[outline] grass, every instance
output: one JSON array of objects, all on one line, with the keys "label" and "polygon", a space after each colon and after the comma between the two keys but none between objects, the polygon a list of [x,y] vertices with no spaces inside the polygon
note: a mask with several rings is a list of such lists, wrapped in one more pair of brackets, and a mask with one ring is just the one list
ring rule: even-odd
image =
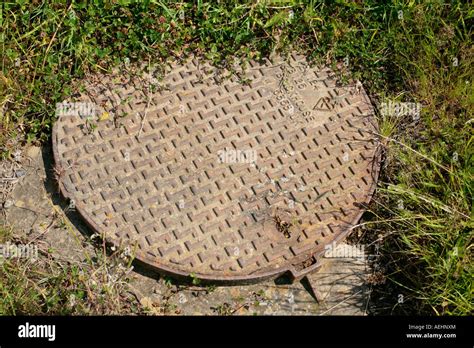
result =
[{"label": "grass", "polygon": [[[388,100],[420,103],[422,107],[420,119],[415,121],[410,117],[379,116],[385,156],[378,192],[366,217],[368,229],[363,231],[364,237],[378,249],[377,265],[387,281],[374,287],[373,295],[380,304],[374,308],[374,313],[465,315],[472,313],[472,261],[473,97],[473,48],[472,35],[474,8],[464,1],[317,1],[251,1],[232,2],[202,1],[190,2],[168,1],[92,1],[86,6],[79,2],[49,1],[6,1],[1,6],[1,43],[0,107],[2,111],[0,143],[3,158],[9,158],[14,141],[43,142],[48,140],[53,122],[55,105],[70,93],[73,80],[91,72],[108,70],[122,62],[143,60],[164,61],[193,52],[222,65],[229,65],[234,56],[242,61],[264,57],[276,51],[300,50],[316,62],[328,63],[345,62],[355,77],[362,81],[375,104]],[[22,281],[12,278],[9,284]]]},{"label": "grass", "polygon": [[[104,257],[101,248],[97,248],[97,254],[92,257],[87,257],[84,262],[73,262],[52,257],[49,251],[38,247],[38,254],[35,259],[23,257],[12,257],[2,258],[0,264],[0,314],[5,315],[90,315],[105,314],[114,315],[118,314],[145,313],[144,309],[131,294],[127,286],[130,269],[129,261],[124,259],[119,252],[110,257]],[[0,242],[4,245],[27,245],[26,241],[14,236],[10,229],[3,227],[0,230]]]}]

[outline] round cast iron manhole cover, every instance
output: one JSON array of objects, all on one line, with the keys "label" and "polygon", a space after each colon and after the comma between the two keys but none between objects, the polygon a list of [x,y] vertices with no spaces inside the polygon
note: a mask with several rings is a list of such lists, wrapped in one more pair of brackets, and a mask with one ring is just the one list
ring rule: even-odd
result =
[{"label": "round cast iron manhole cover", "polygon": [[296,279],[319,266],[318,259],[332,243],[343,238],[358,221],[374,190],[379,169],[378,130],[372,106],[360,83],[340,86],[330,68],[314,69],[301,57],[294,55],[287,60],[251,64],[246,70],[225,79],[216,69],[193,58],[166,67],[164,80],[156,81],[152,75],[114,74],[88,78],[82,91],[60,106],[59,118],[53,129],[53,148],[61,193],[69,199],[91,228],[115,245],[132,245],[136,247],[136,258],[162,272],[178,276],[191,276],[210,281],[249,282],[276,277],[286,272]]}]

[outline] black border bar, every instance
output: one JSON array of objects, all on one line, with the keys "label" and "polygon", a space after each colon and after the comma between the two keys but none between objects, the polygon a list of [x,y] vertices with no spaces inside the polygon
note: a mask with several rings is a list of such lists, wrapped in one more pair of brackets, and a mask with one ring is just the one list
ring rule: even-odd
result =
[{"label": "black border bar", "polygon": [[[92,316],[88,317],[57,317],[51,316],[37,317],[19,316],[17,317],[0,317],[0,348],[7,348],[14,345],[55,346],[65,346],[77,344],[98,345],[125,345],[137,346],[149,344],[155,345],[178,346],[183,344],[194,347],[199,344],[224,346],[233,344],[242,345],[255,344],[259,345],[274,344],[302,344],[349,345],[363,344],[392,345],[406,344],[420,346],[430,346],[447,345],[451,347],[459,345],[473,347],[473,317],[348,317],[344,316],[328,317],[301,317],[297,316],[287,317],[275,316],[245,317],[215,317],[179,316],[145,317],[141,316],[129,317]],[[19,326],[28,322],[31,325],[55,325],[55,339],[52,343],[46,338],[18,338]],[[455,334],[455,338],[434,338],[433,334]],[[408,338],[407,334],[418,333],[429,337]]]}]

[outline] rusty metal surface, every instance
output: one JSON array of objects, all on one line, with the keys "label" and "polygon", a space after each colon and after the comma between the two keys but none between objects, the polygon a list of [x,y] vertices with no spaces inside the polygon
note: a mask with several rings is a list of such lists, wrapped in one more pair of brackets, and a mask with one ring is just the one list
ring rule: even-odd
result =
[{"label": "rusty metal surface", "polygon": [[331,70],[311,68],[304,59],[295,55],[288,62],[254,63],[238,76],[227,79],[211,67],[194,59],[167,67],[163,81],[148,84],[140,77],[127,74],[91,77],[86,81],[85,89],[69,101],[92,103],[96,108],[89,118],[86,114],[66,112],[60,116],[53,129],[53,148],[60,189],[93,230],[104,235],[108,241],[118,246],[135,245],[137,259],[157,270],[177,276],[193,276],[204,280],[230,282],[253,282],[287,273],[297,279],[319,266],[318,258],[330,244],[343,238],[359,219],[374,190],[379,168],[379,158],[376,120],[368,98],[360,84],[339,86]]}]

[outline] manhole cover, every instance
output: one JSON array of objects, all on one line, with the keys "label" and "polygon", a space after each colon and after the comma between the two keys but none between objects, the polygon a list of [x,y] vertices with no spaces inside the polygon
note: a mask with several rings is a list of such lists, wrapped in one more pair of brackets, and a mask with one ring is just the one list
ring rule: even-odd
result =
[{"label": "manhole cover", "polygon": [[88,80],[82,92],[73,98],[74,104],[64,104],[53,132],[54,153],[61,191],[91,227],[116,246],[135,245],[137,259],[163,272],[179,276],[194,276],[204,280],[234,282],[251,282],[287,273],[297,278],[318,266],[317,259],[356,224],[373,192],[379,168],[379,157],[376,120],[367,95],[359,84],[339,86],[331,70],[311,68],[300,56],[293,56],[286,62],[252,63],[250,68],[227,79],[215,69],[194,59],[166,68],[165,78],[159,82],[153,81],[152,74],[147,77],[129,75],[97,76]]}]

